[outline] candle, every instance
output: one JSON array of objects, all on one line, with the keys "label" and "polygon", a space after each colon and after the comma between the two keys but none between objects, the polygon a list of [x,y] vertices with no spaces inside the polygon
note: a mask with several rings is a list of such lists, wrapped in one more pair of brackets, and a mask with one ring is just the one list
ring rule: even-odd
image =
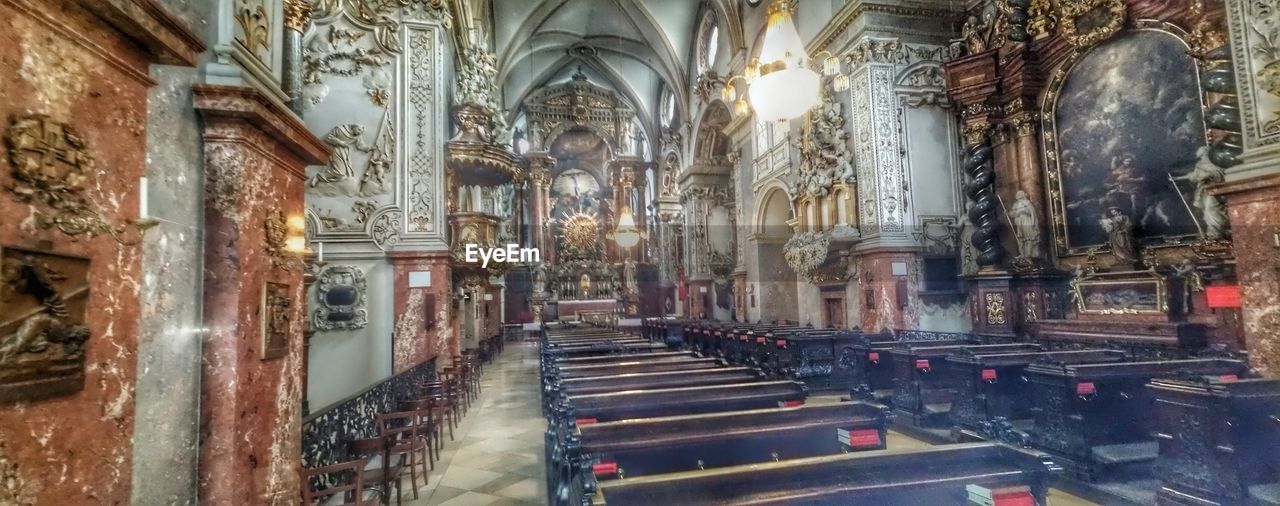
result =
[{"label": "candle", "polygon": [[141,177],[139,181],[139,217],[144,219],[149,217],[148,188],[148,177]]},{"label": "candle", "polygon": [[324,256],[323,243],[318,241],[317,246],[317,261],[322,262],[324,261]]}]

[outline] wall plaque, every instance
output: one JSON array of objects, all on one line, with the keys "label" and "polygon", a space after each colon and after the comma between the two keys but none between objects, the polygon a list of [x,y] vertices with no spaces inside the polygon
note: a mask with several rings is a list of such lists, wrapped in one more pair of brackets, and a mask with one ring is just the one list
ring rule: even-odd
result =
[{"label": "wall plaque", "polygon": [[31,401],[72,394],[84,387],[84,349],[90,332],[84,322],[89,296],[89,259],[13,247],[0,247],[0,384],[0,403]]},{"label": "wall plaque", "polygon": [[283,357],[288,352],[291,317],[291,287],[287,284],[268,281],[264,283],[262,298],[262,359],[265,360]]},{"label": "wall plaque", "polygon": [[366,304],[367,283],[363,270],[354,266],[331,266],[321,272],[317,281],[317,308],[314,313],[313,324],[317,330],[353,330],[363,328],[368,324]]}]

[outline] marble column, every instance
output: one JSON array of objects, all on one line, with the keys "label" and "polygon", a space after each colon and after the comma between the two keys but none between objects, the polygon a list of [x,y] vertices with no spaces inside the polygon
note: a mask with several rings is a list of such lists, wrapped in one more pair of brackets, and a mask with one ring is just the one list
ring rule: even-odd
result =
[{"label": "marble column", "polygon": [[449,357],[457,353],[460,348],[457,330],[452,327],[451,317],[452,286],[449,251],[404,251],[387,253],[394,272],[393,305],[395,322],[392,341],[393,357],[393,373],[398,374],[434,357]]},{"label": "marble column", "polygon": [[[143,0],[84,2],[57,0],[0,0],[0,107],[0,136],[4,137],[0,160],[0,250],[6,266],[21,257],[21,248],[33,250],[38,260],[47,253],[77,258],[61,266],[69,279],[61,286],[71,322],[88,331],[82,346],[51,345],[38,352],[15,342],[17,328],[41,305],[39,300],[9,290],[0,305],[1,345],[16,348],[17,355],[0,358],[0,466],[0,504],[126,504],[136,495],[135,472],[159,478],[157,468],[138,465],[138,459],[153,455],[190,465],[189,453],[149,447],[146,455],[138,455],[134,445],[140,419],[144,428],[163,427],[173,446],[193,443],[193,403],[156,407],[161,396],[149,389],[145,400],[136,397],[151,360],[161,361],[155,330],[160,325],[146,306],[179,304],[177,300],[141,299],[146,276],[140,234],[128,223],[139,218],[140,179],[147,171],[149,108],[148,94],[155,82],[148,74],[152,64],[191,66],[203,47],[198,37],[159,5]],[[37,224],[37,216],[58,213],[50,206],[14,191],[33,185],[15,178],[16,163],[36,163],[39,178],[54,177],[50,184],[67,184],[57,198],[85,201],[99,223],[125,231],[121,243],[107,233],[71,235]],[[189,469],[164,475],[174,481],[174,495],[192,497]],[[173,388],[190,399],[190,377]],[[82,171],[83,181],[66,180],[73,169]],[[189,343],[196,335],[164,336]],[[190,353],[192,348],[165,343],[182,353]],[[160,291],[148,285],[148,295]]]},{"label": "marble column", "polygon": [[311,9],[309,0],[284,0],[283,6],[284,18],[282,69],[282,90],[289,98],[289,108],[299,115],[305,107],[300,96],[303,83],[303,37],[310,22],[310,13]]},{"label": "marble column", "polygon": [[326,163],[329,149],[288,110],[253,87],[196,85],[193,104],[204,120],[205,188],[205,346],[201,381],[200,498],[211,504],[294,504],[298,493],[305,303],[302,263],[297,254],[286,251],[282,230],[288,220],[302,217],[306,167]]},{"label": "marble column", "polygon": [[531,231],[534,247],[538,248],[544,263],[554,262],[554,250],[548,230],[549,212],[548,205],[550,177],[550,169],[554,166],[555,160],[546,153],[525,155],[529,162],[530,199]]},{"label": "marble column", "polygon": [[1280,25],[1280,12],[1266,2],[1227,0],[1228,23],[1231,34],[1232,58],[1239,98],[1244,148],[1240,164],[1227,170],[1226,181],[1213,192],[1226,200],[1231,229],[1238,281],[1240,286],[1245,339],[1252,365],[1265,375],[1273,377],[1280,376],[1280,70],[1280,57],[1265,48],[1274,47],[1274,39],[1265,38]]}]

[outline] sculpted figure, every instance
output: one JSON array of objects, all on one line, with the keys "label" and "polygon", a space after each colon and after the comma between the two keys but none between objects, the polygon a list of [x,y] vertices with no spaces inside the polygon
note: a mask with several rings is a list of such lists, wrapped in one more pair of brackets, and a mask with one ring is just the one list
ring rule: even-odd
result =
[{"label": "sculpted figure", "polygon": [[1010,210],[1010,217],[1016,230],[1020,256],[1027,258],[1040,258],[1041,233],[1035,208],[1025,191],[1019,190],[1016,195],[1015,201]]}]

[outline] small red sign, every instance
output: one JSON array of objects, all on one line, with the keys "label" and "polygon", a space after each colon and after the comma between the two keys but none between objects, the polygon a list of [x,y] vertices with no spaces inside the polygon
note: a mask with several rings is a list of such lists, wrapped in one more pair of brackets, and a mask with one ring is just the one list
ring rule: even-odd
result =
[{"label": "small red sign", "polygon": [[1220,285],[1218,286],[1209,286],[1205,287],[1205,292],[1209,308],[1241,308],[1241,298],[1239,285]]},{"label": "small red sign", "polygon": [[996,370],[992,369],[982,369],[981,376],[984,381],[993,381],[997,379],[997,374]]},{"label": "small red sign", "polygon": [[780,407],[788,408],[795,407],[803,406],[805,401],[799,400],[793,401],[785,401],[780,403]]},{"label": "small red sign", "polygon": [[925,359],[917,360],[915,364],[917,369],[926,369],[930,368],[929,360]]},{"label": "small red sign", "polygon": [[872,352],[868,353],[868,359],[872,362],[878,362],[880,359],[880,354],[877,352]]},{"label": "small red sign", "polygon": [[1234,374],[1225,374],[1219,376],[1219,381],[1225,383],[1233,383],[1238,381],[1238,375]]},{"label": "small red sign", "polygon": [[742,342],[748,341],[749,337],[750,336],[744,335],[740,335],[742,336],[739,336],[740,341],[744,341]]},{"label": "small red sign", "polygon": [[716,336],[721,336],[723,332],[717,331],[713,334]]},{"label": "small red sign", "polygon": [[756,343],[760,344],[764,344],[766,342],[766,338],[764,337],[757,337],[756,339]]},{"label": "small red sign", "polygon": [[1081,382],[1076,385],[1076,391],[1077,395],[1090,395],[1096,393],[1096,388],[1093,382]]},{"label": "small red sign", "polygon": [[602,463],[593,464],[592,468],[593,474],[598,475],[596,476],[605,475],[616,474],[618,470],[617,462],[600,462]]},{"label": "small red sign", "polygon": [[776,340],[776,345],[779,347],[786,347],[787,345],[787,340],[783,339],[780,339]]},{"label": "small red sign", "polygon": [[581,425],[592,424],[597,423],[597,418],[579,418],[575,420],[577,425]]}]

